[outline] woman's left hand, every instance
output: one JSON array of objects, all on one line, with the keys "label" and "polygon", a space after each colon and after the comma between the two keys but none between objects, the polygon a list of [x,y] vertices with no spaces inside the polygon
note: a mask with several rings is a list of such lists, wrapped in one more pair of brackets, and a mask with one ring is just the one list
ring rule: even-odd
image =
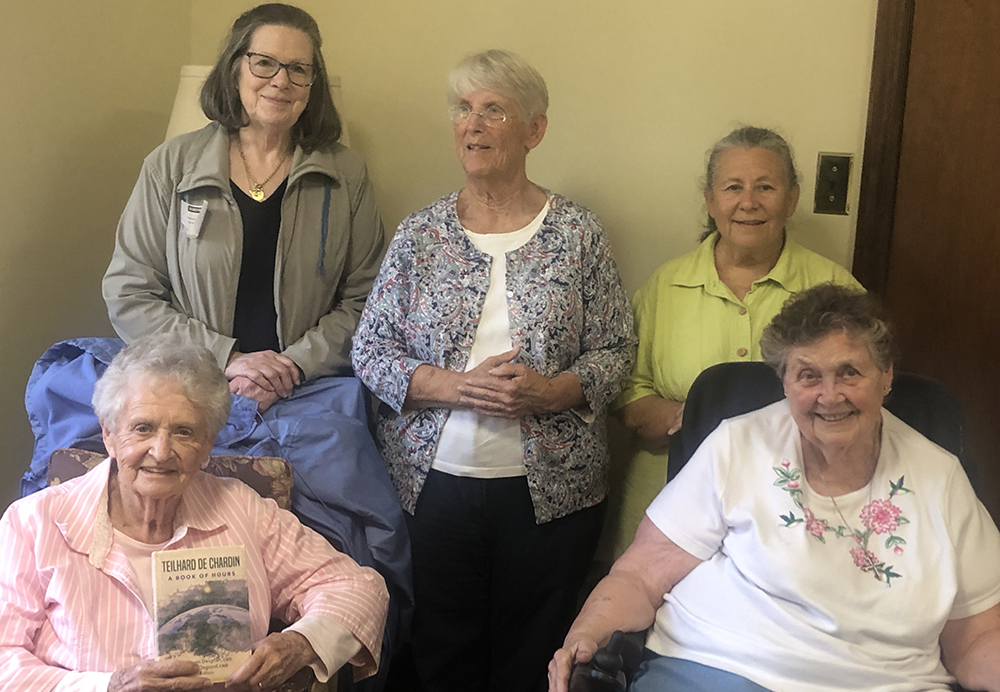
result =
[{"label": "woman's left hand", "polygon": [[258,412],[263,413],[280,399],[277,393],[272,391],[267,390],[259,386],[249,378],[244,376],[237,376],[230,380],[229,387],[231,393],[238,394],[258,402]]},{"label": "woman's left hand", "polygon": [[552,379],[545,377],[527,365],[507,362],[492,368],[487,375],[470,377],[459,387],[460,403],[484,414],[511,419],[516,419],[533,414],[565,410],[587,404],[579,380],[574,374],[564,372]]},{"label": "woman's left hand", "polygon": [[569,681],[573,668],[578,664],[589,662],[599,647],[596,641],[588,637],[568,636],[564,646],[556,651],[548,666],[548,672],[549,692],[567,692]]},{"label": "woman's left hand", "polygon": [[226,683],[226,687],[237,687],[244,684],[248,690],[272,690],[304,667],[319,660],[317,655],[308,640],[300,633],[292,631],[269,634],[254,651],[250,658],[231,675]]}]

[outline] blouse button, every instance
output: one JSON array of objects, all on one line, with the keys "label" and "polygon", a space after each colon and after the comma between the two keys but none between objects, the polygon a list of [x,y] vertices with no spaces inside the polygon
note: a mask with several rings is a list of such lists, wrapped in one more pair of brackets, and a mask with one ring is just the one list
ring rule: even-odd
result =
[{"label": "blouse button", "polygon": [[741,316],[746,314],[747,313],[747,309],[745,307],[741,306],[742,307],[739,307],[738,311]]},{"label": "blouse button", "polygon": [[746,348],[740,347],[737,351],[737,355],[741,357],[745,357],[746,356],[748,352]]}]

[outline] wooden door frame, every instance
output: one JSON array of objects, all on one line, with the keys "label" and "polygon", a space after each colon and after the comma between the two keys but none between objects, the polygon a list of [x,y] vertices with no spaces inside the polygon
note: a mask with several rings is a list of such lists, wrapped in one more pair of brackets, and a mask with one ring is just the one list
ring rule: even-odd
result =
[{"label": "wooden door frame", "polygon": [[897,187],[915,0],[878,0],[870,90],[853,263],[853,273],[868,290],[881,297],[885,295],[893,230]]}]

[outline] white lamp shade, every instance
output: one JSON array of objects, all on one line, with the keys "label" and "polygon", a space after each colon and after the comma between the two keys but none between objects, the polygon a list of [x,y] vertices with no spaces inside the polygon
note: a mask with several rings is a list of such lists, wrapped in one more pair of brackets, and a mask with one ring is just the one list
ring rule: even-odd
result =
[{"label": "white lamp shade", "polygon": [[210,122],[201,109],[199,101],[201,89],[211,70],[212,66],[198,65],[186,65],[181,67],[179,84],[168,125],[165,139],[170,139],[175,136],[200,129]]},{"label": "white lamp shade", "polygon": [[[175,136],[200,129],[209,123],[200,106],[200,93],[203,85],[212,69],[209,65],[184,65],[180,71],[180,80],[167,129],[165,139],[169,139]],[[343,111],[341,108],[340,77],[330,75],[329,80],[332,97],[340,115],[343,130],[340,140],[346,147],[349,143]]]}]

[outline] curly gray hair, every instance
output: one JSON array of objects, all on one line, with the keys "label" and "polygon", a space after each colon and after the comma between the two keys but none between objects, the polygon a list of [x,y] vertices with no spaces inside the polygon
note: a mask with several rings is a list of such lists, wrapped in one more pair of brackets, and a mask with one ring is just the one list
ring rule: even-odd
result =
[{"label": "curly gray hair", "polygon": [[206,427],[213,439],[225,424],[229,416],[231,397],[228,382],[210,351],[177,336],[153,334],[138,339],[121,350],[114,358],[95,386],[92,402],[97,417],[108,430],[117,431],[127,394],[132,386],[139,382],[168,380],[178,383],[185,397],[204,415]]},{"label": "curly gray hair", "polygon": [[881,306],[875,298],[862,290],[824,282],[792,296],[763,332],[760,343],[763,361],[772,367],[780,378],[784,378],[790,349],[814,344],[833,332],[842,332],[852,338],[862,340],[867,346],[874,362],[882,372],[887,372],[897,358],[891,327]]}]

